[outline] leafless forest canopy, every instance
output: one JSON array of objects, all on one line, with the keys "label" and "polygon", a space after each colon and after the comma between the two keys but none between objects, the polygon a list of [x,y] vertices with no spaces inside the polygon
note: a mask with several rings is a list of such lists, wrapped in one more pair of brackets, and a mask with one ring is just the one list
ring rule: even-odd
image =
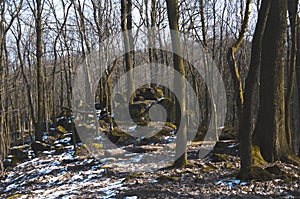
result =
[{"label": "leafless forest canopy", "polygon": [[[24,143],[28,139],[42,140],[42,134],[49,129],[49,125],[63,110],[70,110],[81,102],[73,99],[75,94],[77,99],[93,96],[92,100],[109,110],[111,87],[115,86],[120,76],[133,67],[143,64],[155,62],[176,68],[179,59],[173,58],[173,54],[159,49],[166,44],[166,38],[157,37],[150,32],[143,33],[149,36],[149,42],[158,47],[147,51],[125,53],[117,60],[110,60],[115,49],[110,48],[109,40],[123,31],[129,34],[124,36],[133,45],[138,33],[154,26],[157,32],[171,25],[170,14],[174,14],[170,7],[172,1],[152,0],[127,1],[105,0],[9,0],[0,2],[1,20],[0,29],[0,119],[0,159],[5,158],[16,143]],[[258,59],[261,70],[252,80],[253,88],[250,97],[246,95],[247,83],[246,79],[253,60],[254,35],[259,23],[258,12],[263,17],[264,5],[270,1],[262,0],[245,1],[213,0],[208,1],[180,0],[178,4],[179,11],[178,30],[188,35],[208,53],[220,72],[226,89],[227,109],[225,124],[214,127],[233,134],[235,139],[239,139],[239,132],[244,124],[243,117],[248,110],[243,111],[250,98],[251,114],[246,120],[250,121],[250,133],[253,132],[259,112],[259,104],[267,107],[264,111],[276,113],[277,108],[268,107],[260,97],[260,87],[265,88],[261,78],[271,75],[261,64],[269,65],[270,61],[263,58],[274,58],[274,65],[279,63],[277,80],[283,78],[279,86],[284,86],[285,109],[290,114],[284,116],[286,120],[287,143],[294,154],[298,154],[300,133],[299,91],[300,87],[300,66],[293,53],[300,54],[292,49],[299,47],[299,38],[294,38],[299,32],[299,25],[291,20],[294,15],[298,23],[298,13],[293,15],[290,0],[285,10],[286,31],[277,37],[281,39],[283,48],[281,52],[283,64],[272,56],[281,54],[271,51],[277,43],[265,39],[278,32],[276,26],[281,27],[271,19],[279,21],[284,18],[277,19],[272,10],[279,9],[274,5],[269,6],[269,20],[264,30],[256,35],[270,34],[260,41],[257,49],[266,49],[258,53],[266,56]],[[217,95],[212,99],[202,78],[199,74],[195,76],[195,69],[183,60],[186,77],[198,95],[200,124],[197,130],[202,131],[207,130],[215,105],[220,100]],[[84,88],[77,94],[74,82],[82,66],[93,62],[99,67],[92,71],[82,71]],[[157,66],[152,66],[141,78],[154,78],[159,73],[165,73]],[[261,153],[269,162],[280,158],[282,153],[276,152],[274,157],[266,152]],[[171,97],[167,88],[162,88],[165,97]],[[113,47],[121,48],[127,46],[121,42]],[[277,90],[276,84],[270,85],[269,89]],[[258,131],[262,132],[267,128],[259,126]],[[274,127],[274,135],[278,135],[279,130]],[[92,79],[98,78],[99,82],[93,84]],[[261,118],[270,116],[261,112]],[[275,117],[278,124],[283,121]],[[254,139],[255,144],[264,145]],[[283,1],[276,0],[280,6]]]}]

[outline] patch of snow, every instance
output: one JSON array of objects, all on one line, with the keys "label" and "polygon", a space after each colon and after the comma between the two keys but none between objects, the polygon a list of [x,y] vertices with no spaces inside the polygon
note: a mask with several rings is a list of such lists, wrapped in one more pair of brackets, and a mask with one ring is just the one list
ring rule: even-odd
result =
[{"label": "patch of snow", "polygon": [[69,143],[71,141],[71,137],[67,137],[58,141],[60,142],[58,143]]},{"label": "patch of snow", "polygon": [[239,145],[239,143],[234,143],[236,144],[232,144],[227,147],[229,148],[233,148]]},{"label": "patch of snow", "polygon": [[127,128],[132,132],[136,131],[137,125],[134,125],[134,126]]},{"label": "patch of snow", "polygon": [[221,180],[217,182],[216,185],[226,185],[231,188],[232,188],[236,185],[238,185],[242,182],[239,180]]},{"label": "patch of snow", "polygon": [[20,186],[16,184],[10,184],[12,185],[8,185],[4,191],[5,192],[12,191],[10,190],[16,189]]},{"label": "patch of snow", "polygon": [[139,197],[135,196],[127,196],[123,199],[137,199]]},{"label": "patch of snow", "polygon": [[39,171],[39,175],[45,175],[50,173],[54,170],[48,169],[42,169]]}]

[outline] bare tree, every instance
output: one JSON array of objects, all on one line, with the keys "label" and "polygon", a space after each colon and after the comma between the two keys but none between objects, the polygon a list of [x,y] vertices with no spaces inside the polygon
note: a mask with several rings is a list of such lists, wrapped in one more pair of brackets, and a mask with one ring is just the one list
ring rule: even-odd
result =
[{"label": "bare tree", "polygon": [[9,132],[7,128],[8,121],[7,114],[8,109],[6,92],[7,90],[6,85],[7,87],[6,77],[6,70],[8,73],[8,68],[4,67],[7,66],[8,62],[5,63],[5,56],[6,56],[7,59],[7,54],[5,55],[5,53],[7,45],[6,40],[7,34],[11,27],[14,21],[18,16],[22,6],[23,1],[22,0],[18,2],[16,1],[12,1],[13,5],[9,11],[10,16],[10,20],[7,20],[6,17],[7,6],[7,2],[5,1],[0,2],[0,13],[1,17],[0,26],[0,77],[1,91],[0,95],[1,101],[1,117],[0,136],[1,150],[0,152],[3,153],[4,158],[7,154],[9,150],[10,143],[10,139]]},{"label": "bare tree", "polygon": [[243,115],[241,121],[239,132],[240,136],[240,143],[241,167],[240,174],[241,178],[251,178],[251,174],[252,158],[251,152],[252,140],[251,135],[253,131],[252,126],[253,128],[253,105],[254,99],[253,97],[255,82],[256,84],[260,64],[261,62],[261,55],[262,41],[266,24],[267,19],[270,7],[271,0],[263,0],[259,14],[257,23],[252,42],[251,61],[249,70],[245,85],[244,98],[245,100],[243,108]]},{"label": "bare tree", "polygon": [[[178,0],[167,0],[167,5],[169,25],[171,30],[174,30],[171,34],[172,44],[173,51],[179,54],[173,53],[174,69],[178,71],[181,75],[181,80],[174,79],[174,84],[175,88],[179,88],[181,96],[177,96],[181,107],[181,113],[177,107],[176,114],[176,121],[180,121],[182,117],[185,118],[186,110],[186,95],[184,83],[185,81],[185,72],[184,61],[182,56],[182,47],[179,30],[178,23],[179,17]],[[187,128],[185,119],[183,119],[183,123],[179,125],[183,125],[182,132],[177,132],[176,147],[176,157],[179,157],[174,163],[174,167],[184,167],[187,163],[187,154],[186,150],[187,144]]]},{"label": "bare tree", "polygon": [[44,130],[45,116],[45,109],[44,88],[43,63],[42,61],[43,55],[43,37],[42,16],[44,3],[45,2],[41,0],[37,0],[32,2],[28,1],[27,2],[34,17],[35,22],[36,40],[36,63],[37,95],[37,120],[34,126],[35,126],[35,140],[40,141],[42,140],[43,133],[45,129]]},{"label": "bare tree", "polygon": [[285,128],[288,145],[292,147],[291,126],[291,105],[290,107],[294,87],[295,77],[296,60],[297,50],[297,27],[298,19],[297,15],[298,7],[298,0],[289,0],[288,3],[288,8],[289,18],[291,30],[291,52],[289,69],[289,73],[287,81],[287,91],[285,101]]},{"label": "bare tree", "polygon": [[262,44],[262,57],[260,79],[260,105],[258,117],[258,122],[254,134],[254,144],[260,147],[261,153],[265,160],[272,162],[279,160],[284,161],[293,159],[291,157],[292,153],[287,141],[285,127],[285,114],[284,91],[284,72],[286,49],[286,39],[287,21],[286,17],[287,7],[287,1],[283,0],[272,0]]},{"label": "bare tree", "polygon": [[[131,15],[129,12],[131,8],[131,0],[121,0],[121,26],[123,33],[124,44],[125,50],[125,59],[127,75],[128,87],[128,92],[127,90],[128,96],[132,96],[131,95],[134,90],[133,71],[132,73],[133,65],[133,59],[131,51],[133,50],[132,47],[132,42],[130,34],[131,29],[130,31],[128,28],[131,28],[131,24],[130,26],[131,20]],[[130,101],[130,103],[133,103],[133,96]]]},{"label": "bare tree", "polygon": [[236,41],[233,46],[230,47],[227,53],[227,59],[231,73],[232,78],[236,97],[235,97],[238,110],[238,115],[239,125],[243,112],[242,114],[244,100],[243,93],[243,85],[239,69],[236,62],[235,57],[235,53],[243,42],[245,34],[247,29],[250,13],[250,5],[252,1],[253,0],[247,0],[244,19],[242,25],[239,35],[238,39]]}]

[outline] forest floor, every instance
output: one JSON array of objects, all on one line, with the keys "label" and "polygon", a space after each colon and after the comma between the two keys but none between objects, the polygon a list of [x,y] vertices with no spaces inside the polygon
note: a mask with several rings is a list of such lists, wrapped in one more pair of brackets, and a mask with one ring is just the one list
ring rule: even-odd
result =
[{"label": "forest floor", "polygon": [[[190,158],[190,163],[187,167],[180,169],[161,169],[154,171],[133,173],[125,171],[115,165],[105,164],[86,153],[75,156],[71,146],[69,151],[56,155],[45,152],[40,156],[24,162],[14,167],[7,168],[0,178],[0,198],[61,198],[65,199],[70,198],[125,198],[129,199],[138,198],[300,198],[300,171],[299,167],[279,162],[275,163],[281,172],[272,175],[272,179],[265,181],[241,181],[236,178],[239,168],[239,157],[235,155],[215,156],[218,158],[209,157],[201,159],[194,158]],[[269,165],[271,169],[275,165]],[[194,147],[190,152],[196,149]]]}]

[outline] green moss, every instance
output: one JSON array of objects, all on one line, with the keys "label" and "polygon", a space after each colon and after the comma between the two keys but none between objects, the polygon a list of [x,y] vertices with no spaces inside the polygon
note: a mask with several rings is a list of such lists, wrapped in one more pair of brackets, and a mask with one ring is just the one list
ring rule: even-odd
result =
[{"label": "green moss", "polygon": [[89,153],[89,152],[86,145],[84,143],[82,146],[78,147],[76,147],[75,156],[85,155]]},{"label": "green moss", "polygon": [[103,145],[98,143],[91,143],[91,147],[92,147],[99,150],[102,149]]},{"label": "green moss", "polygon": [[164,96],[164,94],[162,90],[157,88],[156,91],[156,97],[159,98]]},{"label": "green moss", "polygon": [[190,168],[187,169],[183,172],[187,173],[191,173],[194,174],[195,172],[195,170],[193,169],[188,169]]},{"label": "green moss", "polygon": [[19,198],[24,195],[22,194],[15,194],[13,195],[6,198],[8,199],[12,199]]},{"label": "green moss", "polygon": [[87,150],[93,153],[101,153],[102,151],[102,149],[103,145],[98,143],[89,143],[85,145],[87,146],[86,147],[89,149]]},{"label": "green moss", "polygon": [[300,166],[300,161],[299,157],[295,156],[297,155],[292,155],[290,154],[286,156],[283,161],[287,163],[294,164],[292,165]]},{"label": "green moss", "polygon": [[62,133],[66,133],[67,131],[64,127],[60,126],[57,126],[56,129]]},{"label": "green moss", "polygon": [[186,165],[186,167],[190,167],[191,168],[195,167],[195,164],[191,162],[188,161]]},{"label": "green moss", "polygon": [[252,151],[251,149],[253,164],[255,166],[264,166],[268,164],[263,158],[261,154],[260,149],[258,146],[252,146]]},{"label": "green moss", "polygon": [[260,167],[256,166],[252,166],[249,173],[238,173],[237,178],[244,180],[253,180],[264,181],[271,180],[273,177],[271,173],[270,173],[266,170]]},{"label": "green moss", "polygon": [[170,130],[165,128],[164,128],[161,130],[156,134],[154,135],[158,138],[161,138],[162,136],[166,136],[170,134]]},{"label": "green moss", "polygon": [[112,130],[111,134],[114,136],[125,137],[126,137],[130,136],[121,130],[116,128]]},{"label": "green moss", "polygon": [[202,173],[209,173],[209,172],[217,170],[218,169],[214,166],[212,165],[208,165],[206,166],[200,170]]},{"label": "green moss", "polygon": [[223,154],[213,153],[210,158],[211,158],[211,161],[214,162],[224,162],[228,160],[228,156],[225,154]]},{"label": "green moss", "polygon": [[103,120],[101,120],[98,122],[101,129],[103,130],[107,128],[107,125],[105,121]]},{"label": "green moss", "polygon": [[225,164],[225,168],[228,169],[233,169],[234,167],[233,163],[229,162],[226,162]]},{"label": "green moss", "polygon": [[170,122],[167,122],[166,121],[165,126],[169,127],[174,130],[178,129],[177,128],[176,125]]},{"label": "green moss", "polygon": [[157,179],[157,180],[162,181],[180,181],[180,178],[178,177],[174,177],[161,174]]},{"label": "green moss", "polygon": [[134,174],[130,174],[126,176],[124,181],[130,181],[128,180],[144,175],[141,173],[132,173]]}]

